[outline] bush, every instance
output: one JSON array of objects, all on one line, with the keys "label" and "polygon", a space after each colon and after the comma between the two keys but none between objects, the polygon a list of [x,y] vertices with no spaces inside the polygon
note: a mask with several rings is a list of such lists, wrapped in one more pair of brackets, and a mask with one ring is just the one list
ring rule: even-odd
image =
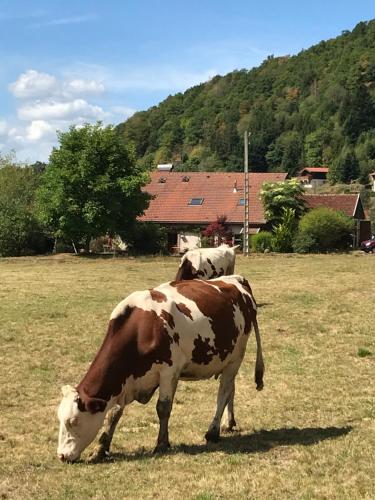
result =
[{"label": "bush", "polygon": [[126,236],[125,240],[129,246],[129,251],[134,254],[147,255],[162,253],[167,253],[167,233],[165,228],[163,228],[157,224],[153,223],[140,222],[135,224],[130,232]]},{"label": "bush", "polygon": [[266,250],[272,251],[273,247],[272,240],[273,242],[273,236],[270,232],[266,231],[261,231],[251,237],[251,247],[254,252],[263,252]]},{"label": "bush", "polygon": [[274,233],[272,243],[274,251],[284,253],[291,252],[293,249],[293,239],[296,231],[297,223],[295,216],[295,210],[290,208],[284,208],[282,216],[281,221],[278,225],[274,227]]},{"label": "bush", "polygon": [[352,241],[352,234],[354,226],[353,220],[342,213],[328,208],[318,208],[312,210],[302,217],[299,223],[298,232],[294,240],[293,245],[295,251],[301,253],[343,250],[349,248]]}]

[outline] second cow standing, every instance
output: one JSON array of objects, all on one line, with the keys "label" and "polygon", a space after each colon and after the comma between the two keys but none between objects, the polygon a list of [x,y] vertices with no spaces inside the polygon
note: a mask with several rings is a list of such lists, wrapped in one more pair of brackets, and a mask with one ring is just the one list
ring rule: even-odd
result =
[{"label": "second cow standing", "polygon": [[187,251],[181,259],[181,263],[175,278],[176,281],[187,280],[198,278],[203,279],[209,279],[216,278],[221,276],[234,274],[235,260],[236,255],[235,251],[239,246],[231,247],[225,243],[216,248],[203,248]]}]

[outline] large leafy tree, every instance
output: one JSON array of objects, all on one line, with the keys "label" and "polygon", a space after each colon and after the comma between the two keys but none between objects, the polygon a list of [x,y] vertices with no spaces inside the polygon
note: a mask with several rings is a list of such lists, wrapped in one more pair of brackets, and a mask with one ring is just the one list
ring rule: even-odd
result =
[{"label": "large leafy tree", "polygon": [[59,133],[59,147],[55,148],[51,154],[38,194],[39,217],[50,229],[54,236],[84,244],[85,249],[88,250],[91,239],[105,234],[121,234],[132,226],[137,216],[142,214],[148,203],[149,196],[140,189],[147,181],[147,175],[137,166],[134,153],[126,144],[112,126],[103,127],[101,123],[93,125],[87,124],[80,128],[72,127],[66,133]]},{"label": "large leafy tree", "polygon": [[305,205],[303,197],[304,190],[301,184],[297,180],[293,179],[282,182],[268,183],[264,183],[260,192],[261,198],[264,208],[265,216],[268,222],[274,226],[283,223],[285,215],[285,210],[292,210],[294,217],[298,220],[305,211]]}]

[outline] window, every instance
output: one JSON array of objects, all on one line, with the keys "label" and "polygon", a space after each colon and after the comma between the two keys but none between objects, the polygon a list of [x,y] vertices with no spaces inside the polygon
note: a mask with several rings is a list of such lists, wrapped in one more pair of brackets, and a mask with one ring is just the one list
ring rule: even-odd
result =
[{"label": "window", "polygon": [[244,206],[245,204],[245,200],[246,199],[243,198],[239,199],[238,204],[240,206]]},{"label": "window", "polygon": [[204,200],[204,198],[194,198],[190,199],[190,200],[188,204],[191,205],[202,205],[202,204]]}]

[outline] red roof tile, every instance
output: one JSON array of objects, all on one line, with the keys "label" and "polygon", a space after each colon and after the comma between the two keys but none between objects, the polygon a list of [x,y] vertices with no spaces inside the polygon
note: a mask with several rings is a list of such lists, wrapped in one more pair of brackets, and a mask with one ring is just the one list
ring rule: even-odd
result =
[{"label": "red roof tile", "polygon": [[306,207],[311,209],[324,207],[333,209],[334,210],[340,211],[351,217],[355,216],[355,211],[357,206],[359,194],[327,194],[315,195],[305,194],[304,197],[306,201]]},{"label": "red roof tile", "polygon": [[314,173],[327,173],[329,172],[329,168],[327,167],[305,167],[300,171],[301,175],[303,172]]},{"label": "red roof tile", "polygon": [[[147,221],[169,223],[189,223],[206,224],[216,220],[218,215],[226,215],[229,223],[243,223],[244,206],[239,205],[239,200],[244,197],[244,174],[240,172],[151,172],[151,183],[144,187],[144,190],[155,196],[145,213],[140,220]],[[264,182],[272,182],[285,181],[287,173],[249,173],[249,223],[265,223],[263,208],[259,195],[261,187]],[[202,205],[188,205],[190,198],[204,198]],[[189,177],[188,183],[183,181],[183,177]],[[237,183],[237,192],[233,192],[235,183]],[[162,178],[162,182],[158,182]]]}]

